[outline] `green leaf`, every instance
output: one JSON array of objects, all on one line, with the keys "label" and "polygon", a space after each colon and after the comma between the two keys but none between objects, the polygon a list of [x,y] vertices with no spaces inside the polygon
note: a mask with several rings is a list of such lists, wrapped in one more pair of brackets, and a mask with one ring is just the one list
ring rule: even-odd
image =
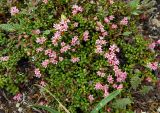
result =
[{"label": "green leaf", "polygon": [[119,94],[120,94],[121,90],[117,90],[113,92],[108,96],[106,97],[98,103],[98,105],[90,112],[93,113],[98,113],[99,110],[103,108],[101,107],[103,107],[109,102],[113,99]]},{"label": "green leaf", "polygon": [[153,90],[153,87],[151,86],[143,86],[141,90],[139,91],[144,95],[146,94],[149,93],[149,91]]},{"label": "green leaf", "polygon": [[17,30],[20,29],[20,25],[18,24],[0,24],[0,29],[7,31],[8,31],[12,32]]},{"label": "green leaf", "polygon": [[65,20],[66,18],[66,16],[62,14],[61,15],[61,19]]},{"label": "green leaf", "polygon": [[112,106],[117,109],[126,109],[126,106],[132,103],[133,102],[129,99],[131,98],[120,98],[122,99],[117,99],[113,104],[112,102]]},{"label": "green leaf", "polygon": [[129,31],[125,32],[121,35],[125,36],[129,36],[132,32],[127,32]]},{"label": "green leaf", "polygon": [[138,88],[137,87],[141,84],[141,79],[137,76],[133,76],[135,77],[132,77],[130,82],[131,84],[131,86],[134,90]]},{"label": "green leaf", "polygon": [[50,34],[50,30],[45,30],[47,31],[44,31],[45,36],[46,35]]},{"label": "green leaf", "polygon": [[49,107],[41,105],[34,105],[30,107],[43,109],[51,113],[61,113]]},{"label": "green leaf", "polygon": [[138,9],[139,3],[140,5],[140,0],[133,0],[129,2],[129,5],[132,10]]}]

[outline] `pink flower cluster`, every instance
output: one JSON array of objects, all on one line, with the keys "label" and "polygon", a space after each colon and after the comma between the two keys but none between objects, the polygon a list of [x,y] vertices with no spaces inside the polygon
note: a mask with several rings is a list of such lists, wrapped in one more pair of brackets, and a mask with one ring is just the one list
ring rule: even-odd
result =
[{"label": "pink flower cluster", "polygon": [[15,5],[13,8],[12,6],[10,11],[11,15],[15,15],[19,13],[19,11],[17,7]]},{"label": "pink flower cluster", "polygon": [[48,0],[43,0],[43,3],[47,4],[48,2]]},{"label": "pink flower cluster", "polygon": [[56,59],[57,57],[57,53],[54,51],[50,49],[46,49],[48,50],[45,50],[45,55],[47,55],[51,58],[52,58]]},{"label": "pink flower cluster", "polygon": [[68,27],[68,23],[71,21],[68,19],[62,19],[58,24],[54,24],[54,26],[52,26],[56,29],[54,30],[58,30],[54,33],[54,36],[52,38],[52,44],[55,46],[59,45],[58,44],[58,42],[61,38],[61,33],[64,33],[62,32],[67,31]]},{"label": "pink flower cluster", "polygon": [[60,50],[61,54],[62,53],[66,52],[71,49],[71,46],[67,44],[67,45],[62,46],[62,48]]},{"label": "pink flower cluster", "polygon": [[88,41],[89,39],[89,31],[87,29],[83,34],[83,39],[84,41]]},{"label": "pink flower cluster", "polygon": [[115,45],[110,46],[109,50],[111,50],[109,52],[104,54],[104,57],[108,59],[108,61],[113,67],[115,65],[119,65],[119,61],[116,56],[115,52],[119,52],[119,48],[114,44]]},{"label": "pink flower cluster", "polygon": [[114,80],[112,76],[113,75],[109,75],[107,78],[108,83],[113,84]]},{"label": "pink flower cluster", "polygon": [[41,74],[39,68],[36,68],[34,71],[36,77],[39,78],[41,77]]},{"label": "pink flower cluster", "polygon": [[120,22],[121,25],[127,25],[128,23],[128,18],[126,17],[124,17]]},{"label": "pink flower cluster", "polygon": [[[113,66],[113,70],[115,74],[115,75],[114,79],[112,75],[108,75],[107,77],[107,81],[113,88],[117,89],[121,89],[123,88],[123,84],[120,83],[123,82],[126,80],[127,74],[126,72],[121,71],[121,69],[119,69],[118,64],[119,66],[119,61],[116,56],[116,52],[119,52],[120,51],[118,47],[114,44],[110,46],[109,51],[109,52],[104,54],[104,57],[107,58],[108,61],[111,66]],[[102,84],[98,82],[97,84],[96,82],[95,88],[96,90],[100,90],[104,91],[104,97],[108,96],[109,94],[109,85],[105,84],[107,85],[102,85]],[[97,70],[97,75],[101,76],[102,77],[106,76],[105,75],[104,70],[102,70],[104,68],[100,69],[98,72]],[[106,42],[104,43],[102,40],[101,38],[101,40],[97,40],[96,43],[97,44],[102,44],[102,41],[105,46]]]},{"label": "pink flower cluster", "polygon": [[91,103],[95,100],[94,99],[93,95],[89,95],[88,98]]},{"label": "pink flower cluster", "polygon": [[36,43],[41,44],[43,44],[46,40],[46,38],[45,37],[41,37],[36,39]]},{"label": "pink flower cluster", "polygon": [[72,14],[74,15],[78,13],[83,11],[83,8],[82,7],[77,5],[73,5],[72,7],[73,11],[72,9]]},{"label": "pink flower cluster", "polygon": [[97,70],[97,75],[101,77],[104,77],[105,75],[105,73],[100,70],[98,72]]},{"label": "pink flower cluster", "polygon": [[111,16],[107,17],[104,18],[104,22],[107,23],[111,23],[109,22],[115,18],[112,14]]},{"label": "pink flower cluster", "polygon": [[71,44],[73,46],[81,44],[80,43],[79,38],[78,40],[78,36],[74,36],[72,39]]},{"label": "pink flower cluster", "polygon": [[55,32],[53,37],[52,38],[52,43],[54,46],[58,46],[58,42],[61,38],[61,32],[57,31],[58,32]]},{"label": "pink flower cluster", "polygon": [[43,51],[44,49],[41,47],[40,47],[36,49],[37,54],[38,53]]},{"label": "pink flower cluster", "polygon": [[75,63],[80,61],[79,57],[72,57],[71,60],[72,63]]},{"label": "pink flower cluster", "polygon": [[152,50],[155,48],[156,44],[154,41],[153,43],[149,44],[149,49],[153,49]]},{"label": "pink flower cluster", "polygon": [[50,63],[49,59],[44,60],[41,64],[42,64],[42,67],[47,68],[48,64]]},{"label": "pink flower cluster", "polygon": [[114,69],[113,69],[115,73],[116,79],[117,77],[116,81],[119,82],[124,82],[127,76],[127,73],[126,72],[122,72],[121,69],[118,68],[118,66],[114,66]]},{"label": "pink flower cluster", "polygon": [[102,47],[106,45],[107,41],[106,43],[106,39],[105,41],[103,37],[99,37],[101,38],[97,39],[95,45],[96,43],[96,46],[95,53],[99,53],[99,54],[103,53],[103,51]]},{"label": "pink flower cluster", "polygon": [[98,82],[97,84],[96,82],[95,89],[98,90],[103,90],[104,92],[104,97],[108,96],[109,94],[109,90],[108,92],[109,88],[107,84],[103,86],[102,84]]},{"label": "pink flower cluster", "polygon": [[157,44],[160,44],[160,38],[158,41],[157,39]]},{"label": "pink flower cluster", "polygon": [[62,32],[67,31],[68,27],[68,23],[71,21],[68,19],[62,19],[58,24],[54,24],[53,26],[57,31]]},{"label": "pink flower cluster", "polygon": [[44,87],[45,85],[46,87],[46,82],[42,80],[40,83],[40,85]]},{"label": "pink flower cluster", "polygon": [[158,62],[151,62],[146,65],[150,68],[150,69],[155,70],[158,68]]},{"label": "pink flower cluster", "polygon": [[13,100],[17,101],[21,101],[22,99],[22,94],[19,93],[17,94],[13,97]]},{"label": "pink flower cluster", "polygon": [[113,0],[109,0],[109,3],[112,4],[115,2]]},{"label": "pink flower cluster", "polygon": [[97,23],[96,30],[101,32],[101,36],[104,37],[108,35],[108,33],[109,32],[105,31],[104,27],[101,22],[97,22],[96,25]]},{"label": "pink flower cluster", "polygon": [[112,24],[111,28],[113,29],[117,29],[118,26],[116,24]]},{"label": "pink flower cluster", "polygon": [[8,61],[9,60],[9,56],[2,56],[4,57],[0,57],[0,60],[3,61]]}]

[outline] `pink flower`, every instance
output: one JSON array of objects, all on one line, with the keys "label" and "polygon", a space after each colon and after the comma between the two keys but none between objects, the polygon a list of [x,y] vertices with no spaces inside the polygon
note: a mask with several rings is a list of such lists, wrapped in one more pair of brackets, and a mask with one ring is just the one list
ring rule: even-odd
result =
[{"label": "pink flower", "polygon": [[37,38],[36,41],[37,43],[42,44],[46,41],[46,38],[44,37],[39,37],[41,38]]},{"label": "pink flower", "polygon": [[84,41],[88,41],[89,39],[88,40],[89,36],[89,31],[85,31],[83,34],[83,39]]},{"label": "pink flower", "polygon": [[101,77],[104,77],[105,75],[106,74],[100,71],[97,71],[97,75]]},{"label": "pink flower", "polygon": [[13,97],[13,100],[17,101],[21,101],[22,99],[22,94],[19,93],[17,94]]},{"label": "pink flower", "polygon": [[112,76],[110,74],[107,78],[108,83],[112,84],[113,82],[114,81]]},{"label": "pink flower", "polygon": [[72,57],[71,60],[72,63],[75,63],[80,61],[81,60],[77,57]]},{"label": "pink flower", "polygon": [[157,42],[157,44],[160,44],[160,38]]},{"label": "pink flower", "polygon": [[59,61],[63,61],[65,59],[63,57],[59,57]]},{"label": "pink flower", "polygon": [[115,18],[112,14],[110,17],[109,15],[109,20],[113,20]]},{"label": "pink flower", "polygon": [[72,14],[74,15],[78,13],[83,11],[83,8],[82,7],[77,5],[73,5],[72,7],[73,11],[72,9]]},{"label": "pink flower", "polygon": [[72,52],[76,52],[74,51],[77,49],[73,48],[71,50]]},{"label": "pink flower", "polygon": [[128,23],[128,18],[126,17],[124,17],[120,22],[121,25],[127,25]]},{"label": "pink flower", "polygon": [[50,58],[50,62],[54,64],[57,64],[58,62],[56,59],[52,58]]},{"label": "pink flower", "polygon": [[44,82],[43,79],[40,83],[40,85],[44,87],[45,86],[46,86],[45,80]]},{"label": "pink flower", "polygon": [[72,25],[74,25],[74,27],[78,27],[78,22],[76,22]]},{"label": "pink flower", "polygon": [[108,89],[109,89],[108,85],[104,85],[106,86],[103,86],[104,93],[104,97],[108,96],[109,94]]},{"label": "pink flower", "polygon": [[101,45],[96,45],[95,53],[98,53],[99,54],[103,52],[102,47]]},{"label": "pink flower", "polygon": [[105,92],[103,96],[106,97],[109,95],[109,92]]},{"label": "pink flower", "polygon": [[45,55],[51,54],[52,52],[52,50],[51,49],[47,49],[46,51],[45,49]]},{"label": "pink flower", "polygon": [[43,3],[47,4],[48,2],[48,0],[43,0]]},{"label": "pink flower", "polygon": [[104,37],[108,35],[108,33],[109,32],[105,31],[103,32],[102,33],[103,38]]},{"label": "pink flower", "polygon": [[36,34],[40,34],[40,30],[38,29],[34,30],[32,30],[32,33],[38,35]]},{"label": "pink flower", "polygon": [[117,84],[113,84],[113,86],[112,84],[113,88],[117,88]]},{"label": "pink flower", "polygon": [[74,36],[72,39],[71,44],[73,46],[81,44],[80,43],[78,37],[79,36]]},{"label": "pink flower", "polygon": [[38,53],[43,51],[43,49],[44,48],[40,47],[36,49],[37,54]]},{"label": "pink flower", "polygon": [[96,90],[100,90],[98,89],[103,90],[104,87],[103,87],[101,83],[96,83],[95,88]]},{"label": "pink flower", "polygon": [[45,50],[45,55],[47,55],[51,58],[55,58],[54,59],[57,57],[57,53],[56,52],[51,50],[52,49],[49,49]]},{"label": "pink flower", "polygon": [[105,16],[104,21],[106,23],[110,23],[110,21],[107,16],[106,18]]},{"label": "pink flower", "polygon": [[111,108],[109,108],[108,107],[107,112],[111,112]]},{"label": "pink flower", "polygon": [[67,45],[65,46],[60,49],[61,54],[62,53],[66,52],[70,49],[71,49],[70,45]]},{"label": "pink flower", "polygon": [[36,77],[39,78],[41,77],[41,74],[39,68],[36,68],[34,71]]},{"label": "pink flower", "polygon": [[66,23],[71,22],[67,19],[64,20],[63,18],[58,24],[54,24],[53,26],[58,32],[62,32],[67,31],[68,27],[68,24]]},{"label": "pink flower", "polygon": [[111,28],[113,29],[117,29],[117,25],[116,24],[112,24]]},{"label": "pink flower", "polygon": [[97,39],[96,41],[96,45],[106,45],[107,41],[106,43],[106,40],[101,39]]},{"label": "pink flower", "polygon": [[43,61],[42,64],[43,67],[46,68],[50,62],[47,58],[46,60]]},{"label": "pink flower", "polygon": [[93,95],[89,95],[88,98],[90,102],[94,101],[94,99]]},{"label": "pink flower", "polygon": [[150,44],[149,47],[150,49],[154,49],[156,45],[156,43],[154,42]]},{"label": "pink flower", "polygon": [[158,62],[151,62],[153,63],[148,63],[148,65],[147,65],[150,69],[155,70],[158,68]]},{"label": "pink flower", "polygon": [[13,8],[12,6],[10,11],[11,15],[14,15],[19,13],[19,11],[15,5]]},{"label": "pink flower", "polygon": [[3,61],[8,61],[9,60],[9,56],[2,56],[4,57],[0,57],[0,60]]},{"label": "pink flower", "polygon": [[113,0],[109,0],[109,3],[112,4],[115,2]]},{"label": "pink flower", "polygon": [[123,88],[123,84],[121,84],[117,86],[117,89],[122,89]]},{"label": "pink flower", "polygon": [[63,47],[67,44],[65,42],[61,42],[61,46]]},{"label": "pink flower", "polygon": [[147,82],[151,82],[152,80],[152,78],[151,77],[147,77],[146,80]]}]

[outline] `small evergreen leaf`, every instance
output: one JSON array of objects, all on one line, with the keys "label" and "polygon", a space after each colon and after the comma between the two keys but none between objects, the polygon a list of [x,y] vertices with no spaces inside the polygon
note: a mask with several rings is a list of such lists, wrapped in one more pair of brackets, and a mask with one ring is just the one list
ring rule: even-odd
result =
[{"label": "small evergreen leaf", "polygon": [[50,30],[45,30],[47,31],[44,31],[45,36],[46,35],[50,34]]},{"label": "small evergreen leaf", "polygon": [[8,31],[12,32],[18,30],[16,29],[20,29],[20,25],[18,24],[0,24],[0,29],[7,31]]},{"label": "small evergreen leaf", "polygon": [[128,36],[133,32],[127,32],[129,31],[125,32],[121,35]]},{"label": "small evergreen leaf", "polygon": [[141,84],[141,79],[137,76],[133,76],[135,77],[132,77],[130,82],[131,84],[131,86],[134,90],[138,88],[137,87]]},{"label": "small evergreen leaf", "polygon": [[120,98],[122,99],[117,99],[116,101],[112,103],[112,106],[117,109],[126,109],[126,106],[132,103],[133,102],[129,99],[131,98]]},{"label": "small evergreen leaf", "polygon": [[154,88],[151,86],[143,86],[141,90],[139,91],[144,95],[148,93],[150,92],[148,91],[150,91]]}]

